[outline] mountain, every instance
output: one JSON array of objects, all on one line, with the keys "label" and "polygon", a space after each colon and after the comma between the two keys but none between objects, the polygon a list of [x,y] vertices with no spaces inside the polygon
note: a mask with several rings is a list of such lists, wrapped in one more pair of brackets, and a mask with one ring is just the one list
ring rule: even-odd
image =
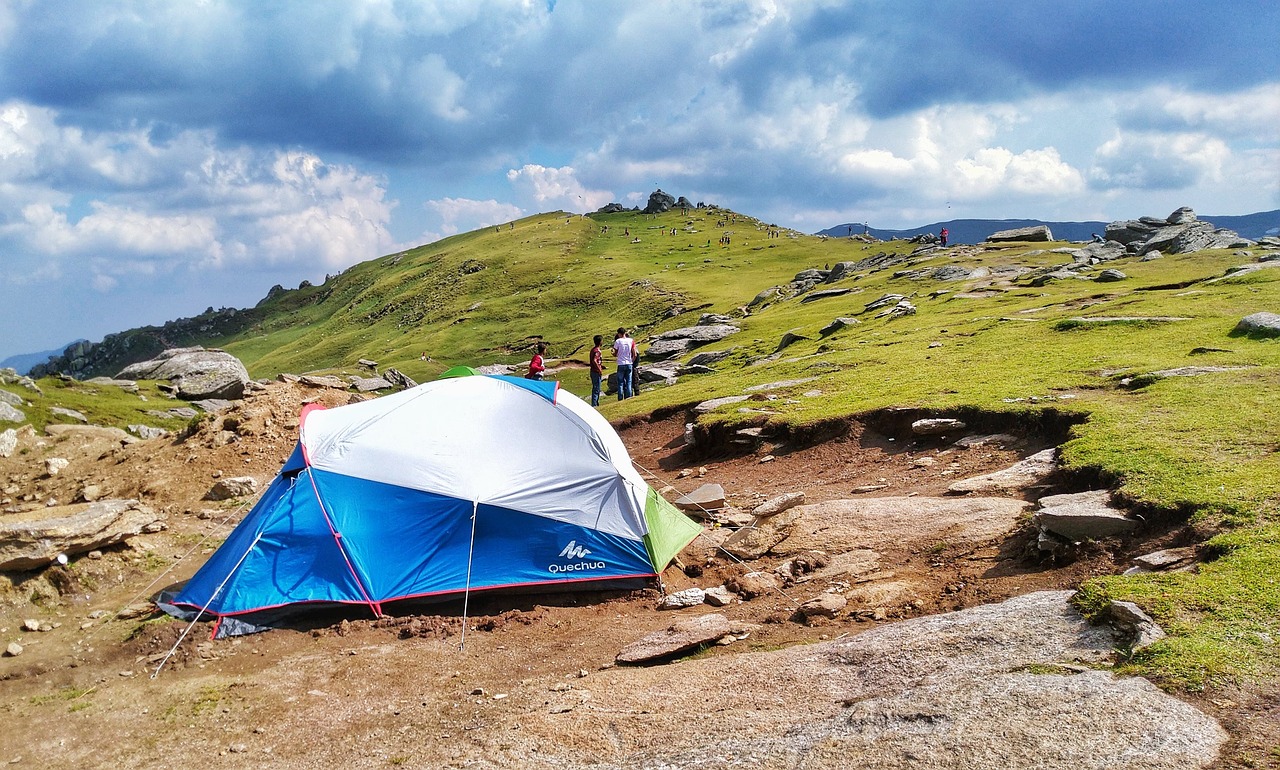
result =
[{"label": "mountain", "polygon": [[61,356],[67,348],[80,342],[87,342],[81,339],[55,349],[38,352],[12,355],[0,361],[0,368],[13,368],[21,374],[27,374],[32,367],[47,362],[50,358]]},{"label": "mountain", "polygon": [[[982,242],[993,233],[1002,230],[1044,225],[1049,227],[1054,237],[1059,240],[1088,241],[1094,233],[1102,233],[1108,223],[1099,221],[1070,222],[1027,219],[988,220],[984,219],[958,219],[934,223],[911,229],[899,230],[868,228],[867,233],[882,240],[907,239],[925,233],[937,233],[944,227],[948,229],[950,243],[976,244]],[[1253,240],[1269,235],[1280,235],[1280,209],[1239,216],[1200,216],[1199,218],[1221,227],[1233,230],[1243,237]],[[821,231],[816,234],[832,237],[843,237],[864,232],[864,224],[845,223]]]}]

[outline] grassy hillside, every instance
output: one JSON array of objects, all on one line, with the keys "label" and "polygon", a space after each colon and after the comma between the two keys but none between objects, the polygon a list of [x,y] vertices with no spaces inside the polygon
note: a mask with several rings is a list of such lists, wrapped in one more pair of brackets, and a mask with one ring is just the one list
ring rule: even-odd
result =
[{"label": "grassy hillside", "polygon": [[[780,397],[764,406],[768,414],[739,412],[736,404],[701,419],[711,421],[766,420],[789,428],[904,406],[954,413],[984,410],[1035,421],[1047,409],[1081,417],[1062,453],[1066,464],[1105,480],[1143,510],[1187,517],[1217,536],[1210,546],[1220,558],[1198,572],[1110,578],[1087,585],[1084,604],[1095,610],[1111,597],[1137,600],[1171,630],[1171,637],[1133,658],[1132,668],[1181,687],[1208,687],[1221,680],[1275,674],[1280,622],[1280,340],[1233,336],[1239,318],[1258,311],[1280,312],[1280,267],[1216,281],[1255,256],[1222,250],[1143,261],[1131,257],[1093,268],[1118,267],[1129,277],[1112,283],[1070,277],[1035,287],[1022,269],[1040,270],[1072,261],[1056,243],[937,250],[885,269],[866,268],[823,288],[849,288],[849,294],[804,303],[800,296],[755,308],[738,321],[742,331],[703,350],[733,350],[710,374],[691,375],[625,402],[607,402],[602,411],[615,420],[791,379],[804,382],[770,389]],[[703,311],[738,315],[762,289],[786,284],[803,269],[911,251],[907,243],[870,244],[781,232],[771,238],[764,223],[724,211],[698,210],[688,214],[539,215],[360,264],[320,286],[282,293],[257,308],[254,325],[230,338],[207,340],[239,356],[256,376],[319,370],[355,370],[358,358],[370,358],[425,381],[451,365],[525,362],[536,340],[548,341],[552,358],[585,360],[591,337],[622,325],[640,329],[640,336],[694,324]],[[863,307],[886,293],[906,294],[918,310],[904,317],[879,317]],[[930,270],[947,265],[980,271],[964,281],[936,281]],[[583,369],[564,369],[563,385],[585,397],[589,386]],[[818,332],[838,315],[861,322],[823,338]],[[787,331],[803,338],[778,351]]]}]

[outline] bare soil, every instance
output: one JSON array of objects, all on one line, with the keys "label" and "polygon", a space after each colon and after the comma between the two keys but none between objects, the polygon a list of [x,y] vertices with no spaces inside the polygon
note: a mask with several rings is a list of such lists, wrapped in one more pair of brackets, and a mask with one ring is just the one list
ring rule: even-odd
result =
[{"label": "bare soil", "polygon": [[[579,725],[573,711],[589,706],[591,689],[638,687],[612,661],[621,647],[694,611],[658,612],[659,591],[472,597],[464,636],[461,602],[399,608],[383,619],[353,612],[311,615],[292,626],[238,639],[210,640],[206,623],[190,628],[145,606],[158,590],[190,577],[248,509],[243,501],[220,503],[202,500],[218,478],[253,475],[264,488],[293,448],[302,403],[346,404],[348,393],[280,383],[201,423],[189,436],[130,443],[95,436],[22,437],[14,457],[0,459],[4,517],[79,498],[89,485],[106,497],[137,498],[168,514],[168,530],[41,572],[0,576],[0,645],[20,642],[22,654],[0,659],[0,760],[17,766],[168,767],[198,762],[214,767],[418,767],[534,764],[530,744],[605,760],[651,746],[630,745],[595,721]],[[1036,555],[1030,527],[1016,525],[998,539],[907,540],[878,546],[879,568],[862,585],[836,586],[836,578],[794,581],[780,591],[717,610],[752,629],[746,639],[696,653],[732,664],[732,656],[854,634],[894,619],[960,609],[1042,589],[1072,588],[1089,577],[1123,571],[1132,555],[1196,541],[1198,534],[1176,523],[1163,523],[1132,537],[1055,564]],[[814,445],[770,443],[697,457],[683,445],[685,414],[632,422],[619,432],[655,488],[687,492],[708,481],[723,485],[730,505],[744,511],[785,492],[804,491],[808,503],[868,496],[942,496],[952,481],[1004,468],[1049,445],[1047,437],[1025,434],[1009,445],[958,450],[949,440],[887,435],[857,422]],[[1273,767],[1280,738],[1280,692],[1273,686],[1253,685],[1237,691],[1186,696],[1232,732],[1224,767]],[[749,571],[774,569],[781,556],[742,563],[697,540],[662,577],[665,590],[714,586]],[[796,606],[828,589],[869,588],[888,581],[911,587],[904,601],[851,605],[834,619],[798,620]],[[67,469],[49,477],[43,461],[52,456],[70,460]],[[619,713],[615,719],[659,723],[652,713]],[[1027,493],[1074,491],[1072,479],[1060,479],[1056,487]],[[151,675],[181,637],[175,652],[157,677]],[[28,618],[49,630],[21,631]]]}]

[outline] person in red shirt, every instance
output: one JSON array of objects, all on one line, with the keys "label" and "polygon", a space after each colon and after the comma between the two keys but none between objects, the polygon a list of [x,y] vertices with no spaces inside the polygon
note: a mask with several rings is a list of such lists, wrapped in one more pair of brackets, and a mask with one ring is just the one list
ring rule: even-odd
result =
[{"label": "person in red shirt", "polygon": [[598,407],[601,394],[604,370],[601,348],[603,340],[603,335],[595,335],[593,339],[594,345],[590,352],[589,364],[592,388],[591,395],[591,403],[592,407]]},{"label": "person in red shirt", "polygon": [[545,342],[539,342],[536,351],[531,360],[529,366],[529,371],[525,378],[537,380],[542,380],[546,369],[543,356],[547,350],[547,346]]},{"label": "person in red shirt", "polygon": [[940,243],[942,247],[946,247],[948,243],[949,233],[948,228],[942,228],[939,235],[940,239]]}]

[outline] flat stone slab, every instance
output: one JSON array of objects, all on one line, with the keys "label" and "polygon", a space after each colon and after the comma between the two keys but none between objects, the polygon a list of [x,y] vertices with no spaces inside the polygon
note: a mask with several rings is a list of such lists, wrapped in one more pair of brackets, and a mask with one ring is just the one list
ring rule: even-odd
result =
[{"label": "flat stone slab", "polygon": [[746,401],[750,397],[743,395],[733,395],[707,400],[696,405],[692,410],[697,414],[705,414],[727,405],[738,403]]},{"label": "flat stone slab", "polygon": [[949,493],[962,494],[980,492],[1015,491],[1039,484],[1057,470],[1057,448],[1050,448],[1030,456],[1006,469],[958,481],[948,487]]},{"label": "flat stone slab", "polygon": [[1125,512],[1112,506],[1110,491],[1100,490],[1044,497],[1040,501],[1041,508],[1034,516],[1035,523],[1042,528],[1073,541],[1096,540],[1126,533],[1136,528],[1139,522],[1126,516]]},{"label": "flat stone slab", "polygon": [[938,435],[963,430],[968,426],[958,419],[944,418],[925,418],[913,422],[911,427],[914,435]]},{"label": "flat stone slab", "polygon": [[683,510],[690,511],[717,510],[726,506],[724,489],[720,484],[707,483],[701,485],[695,490],[676,499],[673,504]]},{"label": "flat stone slab", "polygon": [[1169,569],[1187,564],[1196,558],[1197,553],[1194,547],[1164,549],[1135,557],[1131,560],[1134,565],[1148,570],[1157,571]]},{"label": "flat stone slab", "polygon": [[116,499],[68,506],[56,506],[25,514],[23,518],[5,517],[0,523],[0,571],[18,571],[35,569],[53,563],[59,554],[75,555],[122,542],[133,536],[164,529],[164,516],[135,500]]},{"label": "flat stone slab", "polygon": [[772,498],[757,506],[751,512],[752,516],[760,518],[768,518],[805,502],[805,492],[790,492],[779,496]]},{"label": "flat stone slab", "polygon": [[907,497],[879,497],[829,501],[797,507],[763,522],[762,527],[779,520],[786,524],[786,536],[769,547],[772,554],[787,555],[812,550],[824,551],[832,554],[862,549],[881,550],[887,547],[915,544],[933,544],[941,540],[954,544],[984,542],[1003,536],[1014,529],[1029,506],[1025,501],[1010,498],[976,497],[969,498]]},{"label": "flat stone slab", "polygon": [[648,635],[624,647],[616,656],[616,662],[624,664],[636,664],[663,659],[717,640],[729,633],[732,627],[729,620],[723,615],[712,613],[681,621],[663,630]]}]

